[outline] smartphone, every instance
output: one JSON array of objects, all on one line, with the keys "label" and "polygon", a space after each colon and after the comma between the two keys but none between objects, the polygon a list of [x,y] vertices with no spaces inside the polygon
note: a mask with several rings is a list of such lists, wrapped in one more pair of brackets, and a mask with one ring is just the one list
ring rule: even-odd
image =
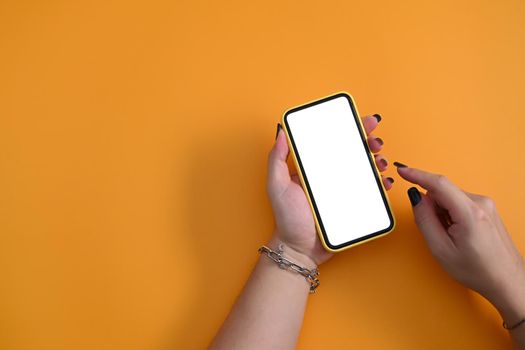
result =
[{"label": "smartphone", "polygon": [[282,123],[299,176],[312,210],[318,234],[325,249],[332,252],[337,252],[384,235],[393,230],[395,223],[390,204],[372,153],[368,146],[365,133],[352,96],[345,92],[341,92],[287,110],[282,117]]}]

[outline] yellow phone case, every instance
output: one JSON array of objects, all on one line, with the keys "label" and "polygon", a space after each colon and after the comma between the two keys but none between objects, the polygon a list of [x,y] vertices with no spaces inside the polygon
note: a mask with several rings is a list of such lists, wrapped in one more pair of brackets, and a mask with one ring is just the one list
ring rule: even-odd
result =
[{"label": "yellow phone case", "polygon": [[[291,141],[285,118],[290,111],[308,105],[337,96],[344,95],[351,101],[356,117],[359,122],[358,125],[361,137],[365,137],[365,143],[366,141],[366,134],[353,97],[348,93],[344,91],[340,91],[330,95],[287,109],[282,116],[281,124],[285,132],[291,155],[292,154],[294,163],[299,175],[300,181],[310,206],[314,219],[317,232],[323,246],[327,251],[334,252],[339,252],[384,236],[393,231],[396,225],[396,221],[392,209],[388,195],[381,179],[379,170],[375,161],[372,161],[374,174],[379,180],[389,212],[391,212],[392,224],[389,230],[352,244],[336,249],[329,247],[324,237],[319,223],[319,219],[316,214],[313,203],[303,177],[304,175],[302,170],[298,162],[297,155]],[[370,159],[374,159],[374,155],[367,146],[367,151],[372,158]]]}]

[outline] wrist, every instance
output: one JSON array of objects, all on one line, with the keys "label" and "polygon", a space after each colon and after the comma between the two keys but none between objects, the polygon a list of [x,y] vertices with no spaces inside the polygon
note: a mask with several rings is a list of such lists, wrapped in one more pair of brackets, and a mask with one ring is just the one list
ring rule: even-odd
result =
[{"label": "wrist", "polygon": [[504,322],[508,325],[513,325],[525,318],[525,268],[521,268],[518,273],[512,275],[512,279],[504,283],[500,291],[494,296],[489,298],[490,301],[498,311]]},{"label": "wrist", "polygon": [[279,274],[283,279],[285,275],[290,276],[289,279],[306,281],[310,285],[309,292],[314,294],[316,289],[319,285],[319,280],[317,277],[319,273],[313,260],[301,253],[294,250],[278,239],[272,239],[267,245],[259,248],[259,252],[264,255],[267,255],[267,259],[262,258],[258,263],[262,266],[267,266],[268,269],[279,270],[287,270],[292,273]]},{"label": "wrist", "polygon": [[284,247],[283,256],[288,258],[295,263],[301,266],[311,270],[318,267],[314,259],[307,255],[301,252],[294,248],[286,242],[274,235],[268,243],[267,246],[273,250],[277,251],[281,243]]}]

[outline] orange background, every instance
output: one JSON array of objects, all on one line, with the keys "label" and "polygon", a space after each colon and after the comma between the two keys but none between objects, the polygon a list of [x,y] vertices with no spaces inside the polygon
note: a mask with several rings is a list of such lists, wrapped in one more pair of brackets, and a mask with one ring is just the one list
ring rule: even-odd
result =
[{"label": "orange background", "polygon": [[[322,1],[207,1],[15,1],[0,2],[0,343],[1,349],[202,349],[208,344],[237,296],[258,256],[255,250],[269,238],[274,223],[265,191],[267,153],[273,144],[276,123],[286,108],[342,89],[352,93],[362,114],[381,113],[384,118],[376,134],[385,140],[384,154],[391,159],[445,174],[469,191],[492,195],[518,246],[525,252],[522,218],[525,193],[522,147],[525,92],[525,5],[524,1]],[[389,193],[399,225],[391,235],[339,254],[321,268],[322,286],[309,302],[298,348],[423,349],[506,349],[511,345],[496,312],[485,301],[452,281],[433,260],[414,224],[405,191],[409,186],[396,176],[395,188]]]}]

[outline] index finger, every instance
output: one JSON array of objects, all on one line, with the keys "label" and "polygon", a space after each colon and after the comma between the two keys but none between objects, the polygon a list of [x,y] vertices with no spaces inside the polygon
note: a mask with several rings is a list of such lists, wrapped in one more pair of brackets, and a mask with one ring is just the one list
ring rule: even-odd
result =
[{"label": "index finger", "polygon": [[431,193],[432,197],[440,207],[447,210],[451,219],[455,223],[460,223],[470,219],[470,210],[472,203],[471,199],[459,188],[445,177],[445,176],[428,172],[414,168],[405,166],[401,166],[397,163],[397,170],[400,176],[406,180],[422,187]]}]

